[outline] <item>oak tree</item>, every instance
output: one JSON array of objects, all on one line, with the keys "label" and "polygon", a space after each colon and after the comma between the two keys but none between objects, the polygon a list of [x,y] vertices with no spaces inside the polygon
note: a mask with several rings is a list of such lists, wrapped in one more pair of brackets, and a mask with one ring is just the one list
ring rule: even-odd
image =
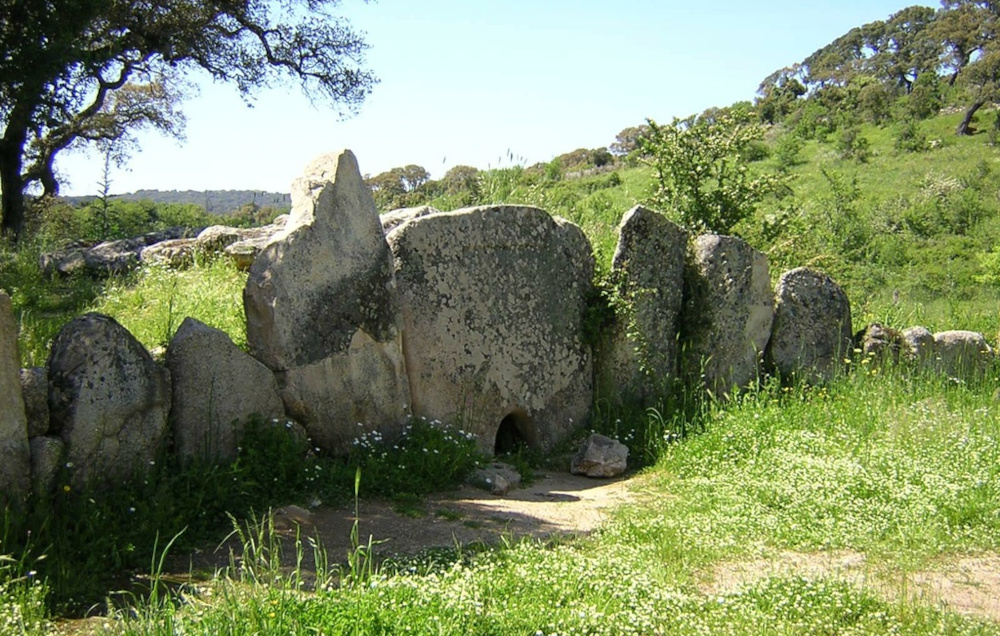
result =
[{"label": "oak tree", "polygon": [[44,194],[56,194],[59,185],[52,167],[56,154],[71,146],[92,141],[126,139],[131,131],[146,126],[176,135],[184,124],[177,107],[184,93],[177,82],[193,71],[202,70],[217,81],[234,84],[247,101],[260,89],[284,80],[296,80],[311,99],[333,105],[342,114],[356,110],[377,80],[362,67],[365,42],[346,20],[333,14],[340,0],[0,0],[0,149],[0,189],[2,193],[2,232],[18,238],[24,226],[25,192],[39,186]]}]

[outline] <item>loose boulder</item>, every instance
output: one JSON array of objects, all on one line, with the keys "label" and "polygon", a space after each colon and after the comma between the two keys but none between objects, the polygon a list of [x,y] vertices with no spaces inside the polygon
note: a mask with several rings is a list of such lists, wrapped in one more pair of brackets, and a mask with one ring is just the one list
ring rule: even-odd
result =
[{"label": "loose boulder", "polygon": [[926,328],[922,326],[914,326],[903,330],[902,335],[906,349],[906,356],[909,361],[919,364],[925,364],[934,358],[934,335]]},{"label": "loose boulder", "polygon": [[390,233],[388,239],[395,256],[396,278],[402,301],[404,347],[415,415],[457,424],[476,435],[481,448],[488,452],[511,450],[506,444],[551,447],[588,416],[592,400],[592,361],[582,333],[582,320],[594,265],[589,243],[580,228],[534,207],[485,206],[411,219]]},{"label": "loose boulder", "polygon": [[185,458],[199,458],[211,461],[226,461],[235,459],[245,423],[253,416],[269,419],[284,418],[284,408],[273,373],[234,344],[227,334],[189,317],[184,320],[169,344],[166,356],[166,364],[172,378],[172,404],[171,417],[176,453]]},{"label": "loose boulder", "polygon": [[142,248],[139,253],[139,259],[142,263],[160,265],[176,269],[181,269],[191,266],[194,261],[196,245],[196,238],[182,238],[180,239],[172,239],[153,244]]},{"label": "loose boulder", "polygon": [[89,483],[104,485],[124,480],[146,469],[154,459],[167,433],[167,418],[170,407],[170,378],[167,369],[155,363],[144,347],[112,317],[90,313],[76,318],[63,327],[54,341],[48,363],[50,420],[50,430],[61,437],[66,445],[66,458],[70,467],[74,484],[80,486]]},{"label": "loose boulder", "polygon": [[349,150],[316,159],[292,188],[292,212],[285,226],[254,259],[244,292],[248,343],[253,355],[275,372],[287,413],[303,424],[315,442],[331,452],[347,451],[351,440],[364,430],[399,431],[405,422],[410,401],[400,333],[398,298],[393,278],[393,262],[369,188],[363,181],[355,157]]},{"label": "loose boulder", "polygon": [[684,359],[685,371],[693,383],[702,382],[715,397],[725,397],[735,388],[744,387],[760,377],[762,358],[770,337],[774,314],[774,303],[766,257],[740,238],[718,235],[702,235],[692,241],[691,262],[685,273],[686,283],[690,293],[685,303],[682,320],[682,345],[686,347]]},{"label": "loose boulder", "polygon": [[505,496],[511,490],[520,486],[522,479],[520,473],[512,466],[499,462],[493,462],[473,472],[468,479],[469,484],[498,496]]},{"label": "loose boulder", "polygon": [[992,360],[993,352],[982,334],[976,332],[961,330],[955,330],[935,333],[933,350],[936,368],[942,373],[960,380],[968,379],[982,374]]},{"label": "loose boulder", "polygon": [[598,434],[592,434],[581,445],[571,461],[571,473],[591,477],[601,477],[606,478],[619,476],[624,473],[627,467],[628,447],[614,439]]},{"label": "loose boulder", "polygon": [[11,299],[0,290],[0,502],[5,495],[18,499],[27,495],[30,487],[30,453],[27,430],[27,421],[20,383],[20,359],[17,341],[18,328]]},{"label": "loose boulder", "polygon": [[862,362],[867,361],[873,364],[883,364],[888,363],[895,364],[906,360],[906,354],[909,349],[903,333],[889,327],[874,323],[855,335],[854,342],[855,348],[862,358]]},{"label": "loose boulder", "polygon": [[123,273],[137,266],[140,260],[140,254],[144,248],[165,241],[189,237],[201,231],[183,227],[175,227],[130,238],[104,242],[90,247],[76,247],[56,252],[41,255],[39,262],[40,269],[48,275],[55,273],[62,275],[68,275],[78,272],[85,272],[96,277]]},{"label": "loose boulder", "polygon": [[823,382],[832,378],[852,352],[851,312],[848,298],[842,289],[828,275],[806,268],[797,268],[782,274],[776,286],[774,318],[766,355],[767,363],[783,377],[799,377],[810,382]]},{"label": "loose boulder", "polygon": [[637,206],[625,214],[619,226],[619,239],[612,265],[612,274],[618,293],[625,299],[616,310],[615,323],[602,341],[598,365],[601,395],[618,400],[634,398],[646,402],[664,393],[677,374],[678,358],[678,333],[683,302],[683,277],[688,233],[659,213]]}]

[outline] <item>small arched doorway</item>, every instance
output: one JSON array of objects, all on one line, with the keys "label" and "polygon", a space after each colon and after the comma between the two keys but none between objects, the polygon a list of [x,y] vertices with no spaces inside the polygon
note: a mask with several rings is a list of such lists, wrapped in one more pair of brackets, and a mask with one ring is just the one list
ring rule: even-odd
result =
[{"label": "small arched doorway", "polygon": [[495,437],[494,454],[499,455],[516,452],[518,449],[535,447],[538,443],[537,434],[534,424],[524,410],[516,409],[505,416],[501,421]]}]

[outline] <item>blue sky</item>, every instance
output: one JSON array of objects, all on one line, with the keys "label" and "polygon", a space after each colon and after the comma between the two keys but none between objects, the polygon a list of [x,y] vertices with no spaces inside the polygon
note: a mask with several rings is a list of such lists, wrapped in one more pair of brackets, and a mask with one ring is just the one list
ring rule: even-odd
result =
[{"label": "blue sky", "polygon": [[[662,122],[753,97],[760,81],[772,71],[800,60],[856,25],[884,18],[908,5],[901,0],[857,0],[676,2],[672,0],[504,0],[380,0],[370,3],[344,0],[340,10],[368,40],[367,66],[382,80],[356,116],[343,120],[326,107],[313,106],[295,85],[262,92],[249,109],[232,87],[196,77],[201,91],[183,106],[188,120],[184,143],[151,133],[140,135],[140,148],[123,169],[113,169],[111,189],[117,193],[146,189],[247,189],[285,191],[313,157],[347,147],[356,152],[362,172],[374,174],[405,164],[421,164],[436,178],[456,164],[485,168],[517,162],[530,165],[578,148],[608,146],[621,129],[643,123],[646,117]],[[94,153],[75,151],[57,161],[65,194],[95,194],[101,177],[101,158]]]}]

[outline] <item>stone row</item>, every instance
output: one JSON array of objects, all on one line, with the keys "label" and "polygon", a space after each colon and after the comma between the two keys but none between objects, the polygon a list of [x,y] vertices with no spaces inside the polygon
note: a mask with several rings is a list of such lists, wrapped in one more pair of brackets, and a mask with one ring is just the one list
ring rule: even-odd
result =
[{"label": "stone row", "polygon": [[[549,449],[587,421],[596,398],[649,403],[674,388],[700,386],[721,400],[770,372],[820,383],[835,374],[859,343],[852,339],[850,306],[844,292],[826,275],[803,267],[784,273],[772,291],[767,258],[739,238],[714,235],[693,237],[660,214],[638,206],[623,217],[606,300],[614,315],[595,326],[594,256],[581,228],[532,206],[494,205],[442,212],[426,207],[395,211],[380,217],[352,153],[345,151],[315,160],[294,184],[289,217],[251,237],[212,227],[194,240],[219,249],[247,239],[253,244],[244,298],[249,353],[242,351],[222,332],[187,317],[170,342],[162,365],[113,319],[92,313],[67,323],[54,342],[46,369],[18,370],[15,323],[8,298],[0,293],[0,493],[49,492],[61,470],[74,485],[123,481],[154,461],[165,443],[183,457],[223,461],[235,458],[245,422],[253,415],[286,423],[328,452],[343,453],[360,434],[376,430],[389,437],[400,433],[411,415],[446,422],[473,434],[485,453],[502,452],[522,443]],[[951,333],[930,337],[935,354],[963,358],[966,340]],[[989,346],[978,341],[972,347],[980,358]]]}]

